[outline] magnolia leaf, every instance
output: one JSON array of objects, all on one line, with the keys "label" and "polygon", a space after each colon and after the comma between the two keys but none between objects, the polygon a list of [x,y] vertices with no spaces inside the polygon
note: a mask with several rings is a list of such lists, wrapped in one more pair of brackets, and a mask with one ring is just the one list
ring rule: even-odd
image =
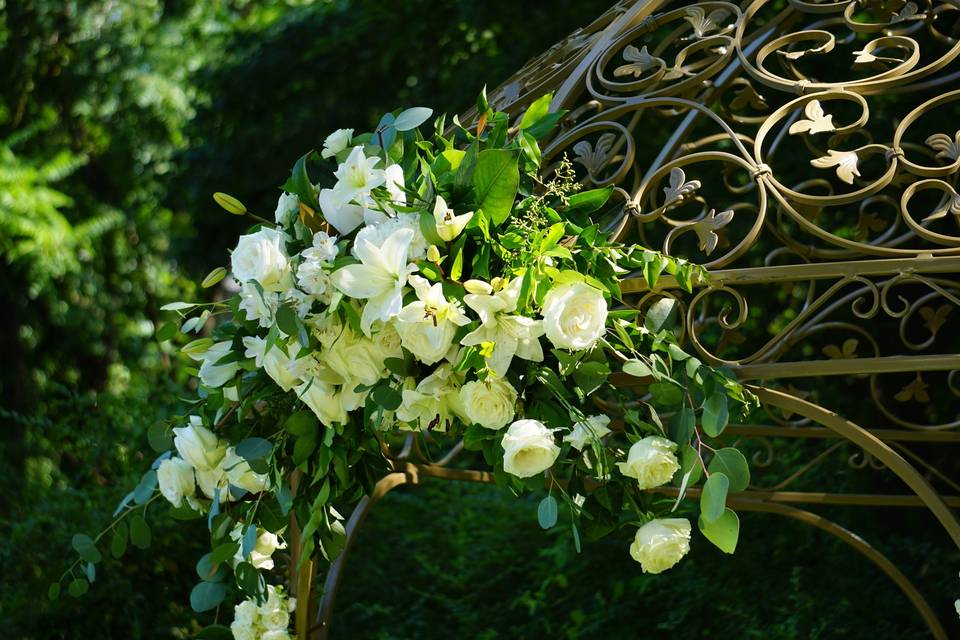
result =
[{"label": "magnolia leaf", "polygon": [[474,210],[482,209],[495,225],[500,225],[508,218],[513,207],[519,184],[518,154],[515,150],[499,149],[487,149],[478,154],[472,178],[476,198]]},{"label": "magnolia leaf", "polygon": [[550,111],[550,107],[553,97],[553,93],[551,92],[540,97],[529,106],[522,117],[519,126],[520,130],[528,129],[548,115]]}]

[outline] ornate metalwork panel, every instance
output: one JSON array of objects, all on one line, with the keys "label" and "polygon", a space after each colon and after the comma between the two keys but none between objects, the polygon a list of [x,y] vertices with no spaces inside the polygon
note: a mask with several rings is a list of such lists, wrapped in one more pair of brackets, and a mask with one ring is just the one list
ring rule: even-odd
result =
[{"label": "ornate metalwork panel", "polygon": [[[733,425],[727,433],[752,447],[755,485],[735,498],[737,508],[778,514],[816,526],[850,543],[896,582],[938,639],[948,635],[922,595],[891,561],[852,532],[794,505],[804,503],[927,508],[960,547],[960,529],[953,509],[960,505],[960,479],[944,466],[944,446],[960,443],[960,65],[960,5],[953,1],[853,0],[730,3],[712,0],[695,4],[623,1],[531,62],[489,95],[492,107],[515,114],[545,92],[555,91],[554,106],[568,110],[561,132],[543,149],[546,172],[566,156],[587,188],[612,185],[616,191],[604,214],[605,223],[619,238],[708,266],[710,279],[689,296],[667,275],[650,291],[641,277],[628,280],[623,289],[639,309],[666,295],[677,299],[686,349],[705,362],[726,366],[752,384],[764,407],[750,424]],[[490,482],[487,473],[446,468],[459,447],[438,464],[417,463],[415,446],[393,455],[396,469],[350,519],[348,548],[370,505],[392,487],[426,476]],[[853,472],[890,474],[903,480],[902,492],[885,494],[823,493],[833,488],[805,486],[811,470],[840,460]],[[803,465],[777,465],[777,438],[805,439],[810,458]],[[316,630],[325,635],[346,551],[330,571]]]}]

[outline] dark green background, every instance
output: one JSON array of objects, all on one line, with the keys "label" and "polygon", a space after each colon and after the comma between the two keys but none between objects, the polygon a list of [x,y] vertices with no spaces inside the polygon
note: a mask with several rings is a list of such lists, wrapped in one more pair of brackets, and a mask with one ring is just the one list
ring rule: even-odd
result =
[{"label": "dark green background", "polygon": [[[193,564],[206,548],[204,527],[156,520],[151,551],[130,551],[123,562],[106,562],[87,597],[47,602],[46,587],[72,560],[70,537],[76,530],[96,533],[148,463],[145,427],[175,408],[187,386],[172,355],[151,338],[163,302],[202,295],[194,284],[211,268],[224,263],[242,223],[218,210],[209,194],[223,189],[268,215],[291,162],[337,127],[369,128],[384,110],[418,104],[456,113],[470,105],[483,84],[495,85],[528,59],[603,11],[607,3],[592,0],[540,2],[358,1],[323,2],[159,0],[119,2],[0,1],[0,434],[0,626],[3,639],[187,637],[210,619],[191,613],[187,597],[195,578]],[[567,530],[539,531],[532,499],[512,500],[492,488],[436,483],[392,494],[374,510],[355,551],[337,606],[336,638],[634,637],[701,638],[926,638],[917,613],[879,571],[824,534],[769,516],[745,514],[737,557],[725,557],[698,537],[688,560],[663,576],[645,577],[628,557],[626,536],[612,536],[576,554]],[[943,617],[951,617],[953,594],[960,594],[956,553],[924,511],[823,511],[867,536],[918,581]],[[857,485],[864,490],[900,491],[889,475],[817,472],[808,486]],[[810,457],[801,443],[780,450],[786,468]],[[832,468],[844,468],[849,451],[840,451]]]}]

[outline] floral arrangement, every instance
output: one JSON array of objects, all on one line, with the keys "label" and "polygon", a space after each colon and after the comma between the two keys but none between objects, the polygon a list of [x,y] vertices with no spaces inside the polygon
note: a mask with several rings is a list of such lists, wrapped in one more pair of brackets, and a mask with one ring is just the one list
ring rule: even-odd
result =
[{"label": "floral arrangement", "polygon": [[[463,438],[464,448],[480,453],[500,486],[514,493],[544,492],[536,513],[543,529],[558,526],[561,501],[576,545],[625,528],[633,533],[629,553],[644,572],[659,573],[673,566],[688,552],[691,535],[685,492],[703,478],[698,529],[719,548],[732,554],[738,537],[738,517],[725,505],[727,493],[744,489],[750,479],[746,459],[734,448],[714,448],[707,442],[721,434],[732,410],[743,410],[752,400],[728,372],[707,366],[682,350],[670,325],[676,301],[666,294],[635,309],[624,300],[619,283],[626,275],[639,272],[653,290],[664,271],[688,291],[706,275],[701,268],[648,250],[612,242],[591,217],[608,205],[614,187],[588,190],[566,157],[544,167],[539,145],[565,114],[550,111],[551,95],[536,100],[516,122],[490,108],[481,94],[476,126],[436,119],[429,137],[420,131],[432,112],[422,107],[385,115],[371,134],[342,129],[297,161],[280,197],[273,220],[260,218],[227,194],[214,196],[224,210],[256,220],[229,256],[236,294],[224,301],[165,305],[179,318],[157,330],[160,341],[203,332],[182,347],[199,384],[184,414],[149,428],[149,442],[161,455],[117,508],[116,519],[100,536],[75,535],[78,560],[50,589],[55,598],[64,582],[75,597],[87,590],[109,534],[112,555],[121,556],[129,541],[140,548],[150,544],[147,510],[163,503],[178,520],[204,519],[211,538],[211,551],[200,559],[190,604],[201,613],[235,600],[233,638],[288,639],[288,617],[296,602],[266,580],[293,518],[300,530],[301,554],[292,564],[318,556],[335,559],[345,539],[341,516],[391,468],[383,448],[404,432],[416,432],[426,452],[449,438]],[[228,275],[220,266],[202,282],[210,288]],[[613,384],[615,378],[632,379],[644,392]]]}]

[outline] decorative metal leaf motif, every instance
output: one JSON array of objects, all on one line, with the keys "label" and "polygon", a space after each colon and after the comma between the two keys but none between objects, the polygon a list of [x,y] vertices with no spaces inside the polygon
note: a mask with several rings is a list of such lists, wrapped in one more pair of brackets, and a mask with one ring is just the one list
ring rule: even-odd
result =
[{"label": "decorative metal leaf motif", "polygon": [[872,40],[863,49],[852,52],[855,55],[854,64],[868,64],[882,62],[897,64],[902,63],[903,59],[887,56],[878,56],[873,53],[878,48]]},{"label": "decorative metal leaf motif", "polygon": [[944,304],[935,310],[931,307],[925,306],[919,309],[919,313],[924,320],[923,324],[930,332],[933,337],[936,334],[946,321],[947,317],[953,308],[950,304]]},{"label": "decorative metal leaf motif", "polygon": [[722,8],[712,11],[708,16],[702,7],[697,6],[687,7],[685,19],[692,25],[695,34],[697,38],[701,38],[712,31],[718,30],[721,24],[731,13],[727,10]]},{"label": "decorative metal leaf motif", "polygon": [[923,15],[918,15],[918,5],[914,2],[911,1],[906,3],[902,9],[898,12],[893,14],[890,19],[889,24],[894,24],[923,18]]},{"label": "decorative metal leaf motif", "polygon": [[812,134],[824,132],[830,132],[835,130],[832,120],[832,115],[826,114],[818,100],[812,100],[805,105],[804,112],[808,119],[801,119],[792,124],[789,129],[789,134],[796,134],[805,132]]},{"label": "decorative metal leaf motif", "polygon": [[925,140],[925,144],[937,151],[936,157],[947,160],[956,161],[960,156],[960,131],[956,131],[953,141],[946,134],[940,133],[934,134],[930,136]]},{"label": "decorative metal leaf motif", "polygon": [[957,223],[960,224],[960,194],[952,191],[947,195],[942,204],[932,213],[923,219],[922,222],[926,222],[943,218],[949,213],[957,217]]},{"label": "decorative metal leaf motif", "polygon": [[923,380],[919,372],[915,379],[904,387],[894,396],[897,401],[902,402],[906,402],[912,399],[921,403],[927,403],[931,399],[927,390],[929,387]]},{"label": "decorative metal leaf motif", "polygon": [[853,184],[854,176],[859,177],[860,175],[857,165],[858,161],[858,157],[856,151],[842,151],[828,150],[828,155],[809,161],[814,166],[820,168],[825,168],[836,167],[836,174],[840,179],[848,184]]},{"label": "decorative metal leaf motif", "polygon": [[835,344],[830,344],[824,347],[822,351],[825,355],[831,359],[853,359],[857,357],[856,353],[856,349],[858,345],[858,340],[854,338],[850,338],[843,342],[842,347],[838,348]]},{"label": "decorative metal leaf motif", "polygon": [[596,175],[609,161],[610,151],[616,138],[615,134],[611,133],[603,133],[597,141],[595,149],[589,141],[581,141],[574,145],[573,150],[575,154],[574,161],[583,165],[592,175]]},{"label": "decorative metal leaf motif", "polygon": [[718,243],[719,239],[716,231],[727,225],[734,218],[734,212],[731,210],[727,210],[715,215],[715,210],[711,209],[703,219],[693,224],[693,228],[697,235],[699,240],[699,249],[710,255],[715,249]]},{"label": "decorative metal leaf motif", "polygon": [[835,45],[833,40],[828,40],[819,46],[807,49],[802,49],[794,51],[782,51],[778,50],[777,53],[789,61],[796,61],[808,55],[816,55],[832,51]]},{"label": "decorative metal leaf motif", "polygon": [[734,109],[742,109],[748,106],[758,110],[766,110],[768,106],[763,96],[756,91],[752,84],[745,82],[739,91],[736,92],[735,98],[731,101],[730,106]]},{"label": "decorative metal leaf motif", "polygon": [[861,211],[859,216],[854,238],[859,241],[863,241],[868,239],[871,232],[882,232],[887,226],[886,222],[879,218],[877,214],[872,212]]},{"label": "decorative metal leaf motif", "polygon": [[669,177],[669,187],[664,187],[665,199],[664,207],[676,204],[686,199],[691,196],[700,188],[701,184],[699,180],[686,181],[684,170],[678,167],[674,167],[671,171]]},{"label": "decorative metal leaf motif", "polygon": [[616,68],[612,74],[616,77],[631,75],[635,77],[640,77],[647,71],[661,65],[665,64],[663,60],[650,54],[647,49],[647,45],[638,50],[634,45],[629,45],[624,50],[622,56],[629,63]]}]

